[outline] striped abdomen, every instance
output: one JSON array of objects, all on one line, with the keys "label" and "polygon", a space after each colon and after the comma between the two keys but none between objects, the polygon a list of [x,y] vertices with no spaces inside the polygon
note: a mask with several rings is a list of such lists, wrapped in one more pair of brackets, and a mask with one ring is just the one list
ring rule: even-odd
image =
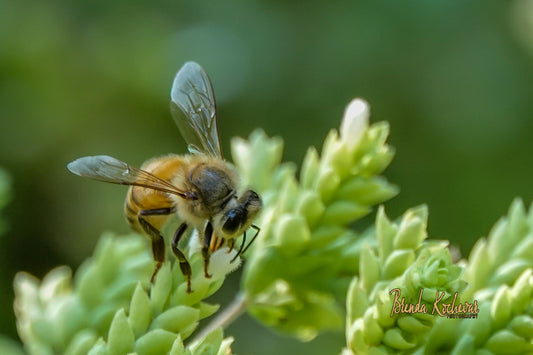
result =
[{"label": "striped abdomen", "polygon": [[[141,227],[138,218],[143,211],[152,211],[170,209],[174,211],[176,207],[173,201],[167,193],[148,188],[136,186],[130,186],[125,202],[125,210],[127,221],[133,229],[141,233],[145,233]],[[175,155],[169,155],[152,159],[143,164],[142,169],[158,177],[170,182],[178,175],[183,173],[184,165],[182,157]],[[158,230],[161,230],[168,218],[169,214],[146,214],[142,217]]]}]

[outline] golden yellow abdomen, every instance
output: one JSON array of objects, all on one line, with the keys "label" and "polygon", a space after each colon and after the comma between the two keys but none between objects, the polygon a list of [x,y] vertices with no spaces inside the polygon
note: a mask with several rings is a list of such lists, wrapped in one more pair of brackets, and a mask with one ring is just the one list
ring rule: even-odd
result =
[{"label": "golden yellow abdomen", "polygon": [[[142,210],[146,211],[164,209],[174,209],[175,207],[173,200],[169,198],[169,194],[154,189],[137,186],[130,186],[125,202],[125,211],[127,220],[131,227],[138,232],[144,233],[139,223],[138,218]],[[181,174],[184,168],[185,168],[183,158],[177,155],[170,155],[151,159],[144,163],[140,168],[170,183],[177,174]],[[160,230],[168,219],[169,214],[155,215],[148,214],[143,216],[152,226]]]}]

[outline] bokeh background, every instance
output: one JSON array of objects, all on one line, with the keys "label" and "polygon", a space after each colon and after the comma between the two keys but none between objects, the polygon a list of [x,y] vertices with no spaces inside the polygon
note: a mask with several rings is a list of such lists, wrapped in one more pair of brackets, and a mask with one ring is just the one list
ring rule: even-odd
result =
[{"label": "bokeh background", "polygon": [[[121,210],[126,188],[83,180],[68,173],[64,165],[82,155],[109,154],[136,165],[153,156],[186,150],[168,111],[169,92],[174,74],[186,60],[197,60],[211,75],[218,103],[220,134],[226,153],[232,136],[246,136],[257,127],[286,139],[285,160],[300,162],[308,146],[320,146],[327,132],[339,124],[345,106],[352,97],[364,97],[372,105],[372,121],[389,120],[391,127],[390,141],[398,153],[385,175],[401,189],[400,195],[385,205],[389,216],[396,217],[409,207],[426,202],[430,209],[429,230],[431,237],[450,239],[465,255],[506,211],[514,196],[522,196],[528,205],[533,197],[533,10],[532,1],[349,1],[345,0],[323,1],[236,0],[228,1],[76,1],[0,0],[0,165],[12,176],[12,200],[2,213],[8,229],[0,238],[0,332],[17,340],[12,309],[12,282],[15,272],[23,269],[41,277],[55,265],[66,264],[75,268],[89,256],[102,231],[129,232]],[[306,345],[274,334],[245,316],[226,332],[236,337],[234,352],[251,354],[338,353],[344,342],[343,334],[327,334]],[[236,292],[238,273],[223,287],[222,302]]]}]

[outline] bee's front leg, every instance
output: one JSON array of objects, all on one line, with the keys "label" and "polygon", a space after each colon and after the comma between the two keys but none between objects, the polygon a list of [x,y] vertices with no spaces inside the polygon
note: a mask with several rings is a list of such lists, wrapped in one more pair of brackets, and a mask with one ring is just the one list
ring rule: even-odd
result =
[{"label": "bee's front leg", "polygon": [[206,278],[211,278],[212,275],[208,273],[209,262],[211,253],[209,248],[211,243],[211,239],[213,234],[213,228],[211,222],[208,222],[205,229],[204,233],[204,237],[202,251],[202,256],[204,260],[204,274]]}]

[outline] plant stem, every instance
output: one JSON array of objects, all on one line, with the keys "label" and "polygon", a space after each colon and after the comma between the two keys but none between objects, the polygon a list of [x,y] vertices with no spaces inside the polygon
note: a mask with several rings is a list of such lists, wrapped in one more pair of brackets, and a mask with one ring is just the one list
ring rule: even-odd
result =
[{"label": "plant stem", "polygon": [[232,323],[243,314],[246,308],[246,296],[242,293],[238,293],[230,304],[213,318],[208,324],[195,335],[191,342],[192,343],[200,340],[219,327],[225,328]]}]

